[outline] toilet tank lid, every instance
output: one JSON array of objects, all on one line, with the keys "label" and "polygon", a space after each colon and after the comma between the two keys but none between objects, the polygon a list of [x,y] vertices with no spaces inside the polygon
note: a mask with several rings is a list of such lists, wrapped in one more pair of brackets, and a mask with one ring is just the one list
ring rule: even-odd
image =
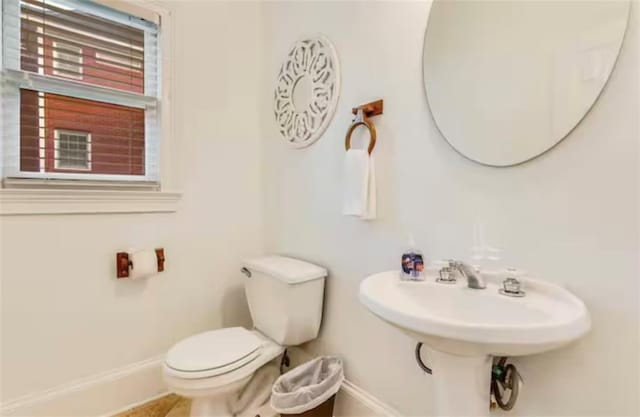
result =
[{"label": "toilet tank lid", "polygon": [[279,279],[288,284],[295,284],[326,277],[328,275],[327,270],[311,263],[288,257],[275,255],[249,259],[244,262],[244,266],[248,269],[252,271],[264,273]]}]

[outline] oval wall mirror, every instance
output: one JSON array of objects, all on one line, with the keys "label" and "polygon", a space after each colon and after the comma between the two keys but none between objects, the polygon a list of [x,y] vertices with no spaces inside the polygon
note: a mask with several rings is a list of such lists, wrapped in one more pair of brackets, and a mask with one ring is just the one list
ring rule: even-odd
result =
[{"label": "oval wall mirror", "polygon": [[630,2],[626,0],[575,0],[559,1],[519,0],[503,1],[433,0],[425,37],[423,57],[424,82],[429,106],[439,130],[452,147],[468,159],[490,166],[512,166],[528,161],[551,149],[571,132],[585,116],[598,98],[611,74],[622,44],[629,16]]}]

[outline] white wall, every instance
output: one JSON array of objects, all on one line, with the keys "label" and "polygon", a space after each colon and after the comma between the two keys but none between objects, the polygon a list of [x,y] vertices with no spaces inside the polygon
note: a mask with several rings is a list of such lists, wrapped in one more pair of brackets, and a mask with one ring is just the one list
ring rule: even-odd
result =
[{"label": "white wall", "polygon": [[[240,284],[239,263],[242,258],[260,253],[262,248],[259,168],[260,158],[259,147],[258,104],[254,98],[261,76],[258,40],[260,24],[259,8],[254,3],[176,2],[166,4],[173,12],[175,69],[173,86],[175,115],[167,187],[185,192],[179,211],[172,214],[34,216],[0,217],[1,236],[2,310],[2,400],[7,401],[161,354],[180,338],[202,330],[237,323],[248,323],[246,305]],[[167,258],[166,271],[147,282],[115,280],[115,252],[132,247],[151,248],[163,245]]]},{"label": "white wall", "polygon": [[[241,257],[261,252],[263,234],[269,250],[297,255],[329,267],[330,272],[322,337],[309,347],[312,351],[337,353],[345,359],[348,378],[407,415],[431,414],[431,377],[421,373],[413,362],[414,341],[368,314],[355,298],[360,280],[369,273],[396,267],[409,230],[413,232],[429,259],[468,256],[473,224],[484,222],[491,244],[505,248],[505,260],[548,280],[566,285],[586,302],[592,314],[594,330],[583,340],[560,351],[517,360],[527,383],[516,412],[523,415],[637,415],[639,382],[638,275],[638,18],[636,13],[611,82],[587,119],[555,151],[519,168],[489,169],[464,160],[442,140],[429,114],[422,86],[421,54],[429,4],[412,2],[265,2],[168,2],[175,19],[175,133],[171,147],[170,186],[184,190],[182,206],[176,214],[1,217],[2,393],[3,402],[157,355],[181,337],[208,328],[248,321],[237,269]],[[343,84],[337,115],[321,140],[308,149],[292,150],[283,145],[272,119],[272,90],[279,65],[294,39],[321,31],[334,41],[341,59]],[[353,105],[384,97],[386,113],[375,120],[380,138],[376,149],[380,219],[369,224],[340,216],[343,139]],[[135,247],[165,246],[168,271],[148,282],[115,281],[114,252]]]},{"label": "white wall", "polygon": [[[427,20],[427,2],[274,2],[264,5],[265,70],[262,153],[266,248],[315,261],[330,268],[324,322],[320,339],[309,347],[314,352],[336,353],[345,358],[347,378],[409,416],[432,414],[432,378],[420,372],[413,360],[414,342],[367,312],[357,301],[358,284],[369,273],[396,268],[409,231],[413,232],[428,259],[469,257],[473,224],[484,223],[490,244],[503,248],[505,261],[544,279],[566,286],[586,302],[593,318],[593,331],[580,342],[554,352],[516,360],[525,380],[524,391],[513,415],[639,415],[639,316],[638,211],[639,184],[638,73],[638,13],[636,8],[617,68],[599,101],[583,123],[552,152],[523,166],[496,170],[471,163],[454,152],[438,133],[429,112],[423,90],[421,64],[423,36]],[[341,60],[342,88],[337,114],[321,140],[305,150],[292,150],[281,141],[271,115],[272,90],[279,66],[292,42],[304,33],[324,32],[335,44]],[[341,176],[344,134],[351,118],[350,107],[378,98],[385,99],[385,113],[374,120],[378,128],[377,160],[379,220],[369,223],[341,216]]]}]

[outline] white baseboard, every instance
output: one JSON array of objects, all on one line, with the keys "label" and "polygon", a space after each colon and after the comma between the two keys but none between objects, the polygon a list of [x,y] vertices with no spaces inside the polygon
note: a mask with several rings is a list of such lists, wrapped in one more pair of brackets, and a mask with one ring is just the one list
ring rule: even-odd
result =
[{"label": "white baseboard", "polygon": [[[0,414],[4,417],[108,417],[167,394],[167,388],[162,379],[161,368],[163,357],[155,357],[137,363],[82,379],[37,393],[24,396],[0,405]],[[337,396],[334,413],[334,417],[401,417],[399,412],[349,381],[345,380]],[[295,349],[292,356],[294,366],[311,358],[307,353]]]},{"label": "white baseboard", "polygon": [[337,397],[334,412],[334,417],[400,417],[401,413],[396,410],[349,381],[345,380],[342,385]]},{"label": "white baseboard", "polygon": [[116,412],[147,401],[167,393],[167,389],[162,379],[161,368],[163,357],[155,357],[134,364],[78,380],[37,393],[28,395],[3,403],[0,408],[0,415],[8,417],[97,417],[114,415]]}]

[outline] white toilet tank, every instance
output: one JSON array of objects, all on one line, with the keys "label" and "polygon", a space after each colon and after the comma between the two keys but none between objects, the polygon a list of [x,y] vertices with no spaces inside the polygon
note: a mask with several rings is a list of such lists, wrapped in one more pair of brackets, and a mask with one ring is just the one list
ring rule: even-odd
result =
[{"label": "white toilet tank", "polygon": [[251,314],[255,328],[277,343],[283,346],[290,346],[299,345],[316,338],[318,334],[322,316],[324,288],[324,283],[327,273],[325,269],[313,264],[296,259],[280,256],[268,256],[244,261],[244,267],[249,271],[249,275],[245,279],[245,289]]}]

